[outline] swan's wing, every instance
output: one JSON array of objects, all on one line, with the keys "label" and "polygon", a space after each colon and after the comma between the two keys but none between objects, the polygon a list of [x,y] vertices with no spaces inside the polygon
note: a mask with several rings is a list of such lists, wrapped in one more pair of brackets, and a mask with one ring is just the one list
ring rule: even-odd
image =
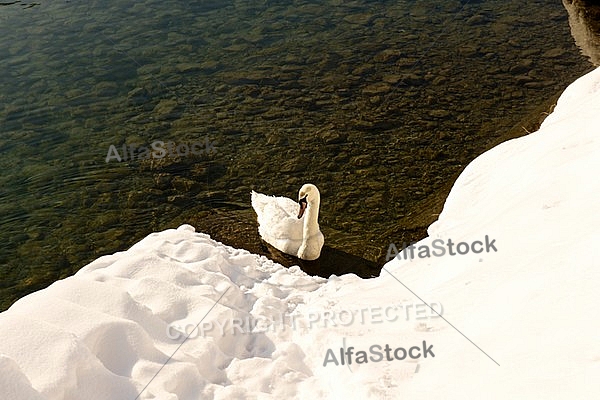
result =
[{"label": "swan's wing", "polygon": [[289,254],[295,254],[302,241],[303,235],[303,218],[297,219],[299,208],[298,204],[291,199],[283,197],[268,196],[252,191],[252,205],[257,215],[259,226],[259,233],[263,239],[278,249]]},{"label": "swan's wing", "polygon": [[266,214],[265,209],[269,208],[269,214],[279,219],[283,219],[287,217],[297,217],[299,209],[299,205],[291,199],[284,197],[269,196],[252,191],[252,205],[257,215],[259,220]]}]

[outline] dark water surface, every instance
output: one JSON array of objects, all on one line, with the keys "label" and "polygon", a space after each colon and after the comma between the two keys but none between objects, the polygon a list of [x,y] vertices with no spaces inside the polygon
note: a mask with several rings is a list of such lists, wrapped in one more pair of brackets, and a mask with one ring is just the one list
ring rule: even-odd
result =
[{"label": "dark water surface", "polygon": [[[43,1],[0,6],[0,259],[0,309],[5,309],[17,298],[71,274],[97,257],[126,249],[151,232],[189,223],[226,243],[253,250],[257,244],[249,191],[253,190],[295,198],[302,183],[315,182],[322,194],[321,226],[329,246],[376,262],[384,256],[389,243],[416,240],[436,217],[454,179],[473,158],[502,141],[532,130],[552,105],[551,99],[591,67],[575,46],[569,32],[567,14],[560,1],[223,1]],[[152,142],[179,144],[182,158],[137,159]],[[195,149],[214,146],[210,154],[191,155],[182,145],[199,142]],[[124,158],[123,144],[132,145],[137,158],[117,161],[114,151]]]}]

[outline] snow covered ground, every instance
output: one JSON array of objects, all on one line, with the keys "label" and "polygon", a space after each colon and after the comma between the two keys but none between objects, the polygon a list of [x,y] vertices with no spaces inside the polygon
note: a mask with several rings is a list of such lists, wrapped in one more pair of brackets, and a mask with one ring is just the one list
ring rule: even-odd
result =
[{"label": "snow covered ground", "polygon": [[[600,238],[600,68],[575,81],[562,95],[554,112],[547,118],[538,132],[502,144],[475,159],[457,180],[438,219],[429,229],[429,236],[416,245],[432,247],[434,240],[473,243],[488,236],[498,251],[425,257],[388,262],[377,279],[361,279],[352,274],[326,279],[309,277],[295,267],[289,270],[263,257],[217,243],[188,225],[150,235],[125,252],[101,257],[70,277],[23,298],[0,316],[0,393],[4,400],[157,399],[405,399],[584,399],[600,397],[600,314],[598,307],[600,280],[599,246]],[[420,299],[435,306],[441,317],[422,304]]]}]

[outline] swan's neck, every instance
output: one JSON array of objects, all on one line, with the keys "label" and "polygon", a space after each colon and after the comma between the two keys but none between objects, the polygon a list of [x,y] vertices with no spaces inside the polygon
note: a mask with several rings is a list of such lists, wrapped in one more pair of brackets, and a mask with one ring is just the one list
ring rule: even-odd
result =
[{"label": "swan's neck", "polygon": [[318,217],[320,201],[317,198],[317,200],[309,203],[306,210],[303,228],[303,241],[316,234],[319,232]]}]

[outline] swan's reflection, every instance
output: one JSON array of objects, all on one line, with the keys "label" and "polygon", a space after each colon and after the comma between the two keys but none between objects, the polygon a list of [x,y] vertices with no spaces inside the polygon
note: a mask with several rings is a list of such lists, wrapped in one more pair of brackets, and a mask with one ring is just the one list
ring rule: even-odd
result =
[{"label": "swan's reflection", "polygon": [[350,273],[353,273],[363,278],[367,278],[379,276],[382,267],[376,263],[358,256],[353,255],[338,249],[325,245],[322,250],[319,258],[313,261],[303,260],[286,254],[276,249],[262,240],[262,249],[261,253],[276,262],[289,268],[294,265],[298,265],[305,272],[309,275],[315,275],[327,278],[333,274],[339,276]]}]

